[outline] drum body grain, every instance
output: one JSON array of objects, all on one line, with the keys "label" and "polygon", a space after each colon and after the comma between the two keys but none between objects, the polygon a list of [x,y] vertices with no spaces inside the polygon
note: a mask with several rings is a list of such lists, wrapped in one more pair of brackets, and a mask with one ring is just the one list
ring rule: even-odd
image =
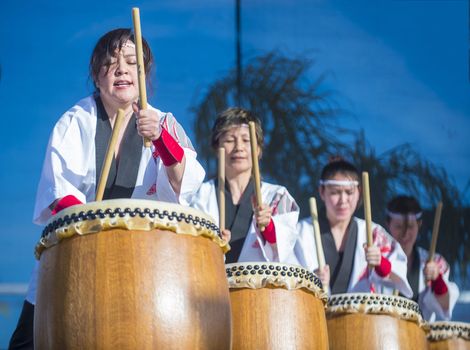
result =
[{"label": "drum body grain", "polygon": [[226,272],[229,281],[233,328],[233,350],[262,349],[327,349],[328,345],[325,312],[326,295],[321,288],[321,283],[318,278],[306,270],[298,266],[275,263],[253,263],[226,264]]},{"label": "drum body grain", "polygon": [[[218,240],[212,223],[208,220],[203,224],[193,219],[205,216],[187,208],[150,201],[114,200],[74,207],[62,214],[61,218],[91,211],[93,215],[83,218],[75,224],[56,223],[48,238],[41,242],[46,246],[40,257],[40,268],[35,315],[35,347],[39,349],[230,349],[231,323],[229,294],[224,271],[222,242]],[[112,215],[100,215],[108,210]],[[126,207],[128,212],[121,216]]]},{"label": "drum body grain", "polygon": [[356,293],[358,294],[339,294],[331,296],[328,304],[327,313],[328,332],[330,349],[386,350],[391,349],[427,349],[427,344],[423,321],[419,312],[418,305],[414,302],[405,298],[378,294]]}]

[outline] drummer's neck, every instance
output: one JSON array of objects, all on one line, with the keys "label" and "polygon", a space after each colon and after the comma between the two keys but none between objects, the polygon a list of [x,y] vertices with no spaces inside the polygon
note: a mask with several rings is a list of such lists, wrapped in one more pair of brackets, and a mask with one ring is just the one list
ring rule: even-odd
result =
[{"label": "drummer's neck", "polygon": [[410,269],[413,263],[414,257],[413,250],[413,246],[409,247],[403,246],[402,247],[407,257],[408,269]]},{"label": "drummer's neck", "polygon": [[132,115],[133,111],[132,107],[132,103],[131,103],[124,105],[117,105],[109,102],[102,98],[101,97],[102,102],[107,114],[111,124],[113,126],[117,115],[118,109],[123,109],[126,123],[124,124],[127,124],[128,118],[129,120]]},{"label": "drummer's neck", "polygon": [[352,219],[344,220],[337,220],[331,217],[330,216],[328,212],[327,211],[327,216],[330,227],[331,230],[341,234],[344,235],[347,231],[347,229],[351,220]]},{"label": "drummer's neck", "polygon": [[226,177],[232,198],[232,202],[235,204],[238,204],[250,180],[251,176],[251,172],[247,172],[245,173],[238,174],[235,176],[231,176],[227,172]]},{"label": "drummer's neck", "polygon": [[331,232],[332,234],[338,251],[343,251],[345,247],[346,237],[348,228],[350,221],[340,220],[342,221],[337,221],[329,220]]}]

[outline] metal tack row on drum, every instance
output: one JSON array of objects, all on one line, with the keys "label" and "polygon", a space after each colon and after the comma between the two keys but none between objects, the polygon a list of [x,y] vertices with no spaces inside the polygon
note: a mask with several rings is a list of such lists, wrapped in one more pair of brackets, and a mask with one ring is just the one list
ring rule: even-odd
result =
[{"label": "metal tack row on drum", "polygon": [[44,349],[313,349],[425,349],[427,329],[432,349],[459,349],[469,345],[469,327],[465,324],[437,324],[427,327],[420,315],[417,304],[404,298],[374,294],[356,294],[334,295],[328,300],[320,281],[314,274],[299,266],[259,262],[224,265],[223,255],[229,247],[218,235],[218,229],[210,217],[196,210],[172,204],[138,200],[111,200],[72,207],[62,211],[49,222],[36,249],[40,267],[35,318],[35,348]]}]

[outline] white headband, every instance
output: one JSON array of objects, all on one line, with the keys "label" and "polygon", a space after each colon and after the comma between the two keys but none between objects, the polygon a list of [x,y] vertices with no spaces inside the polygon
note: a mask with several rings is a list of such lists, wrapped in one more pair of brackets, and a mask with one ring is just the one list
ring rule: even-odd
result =
[{"label": "white headband", "polygon": [[121,48],[125,47],[134,48],[135,48],[135,44],[129,41],[126,41],[124,44],[123,43]]},{"label": "white headband", "polygon": [[359,184],[359,182],[354,180],[320,180],[319,183],[320,185],[324,185],[343,186],[358,186]]},{"label": "white headband", "polygon": [[417,222],[420,218],[421,220],[422,212],[416,213],[417,214],[411,213],[410,213],[406,215],[405,214],[392,212],[388,210],[386,210],[386,214],[391,218],[396,219],[404,219],[406,216],[409,220],[412,219],[416,219]]}]

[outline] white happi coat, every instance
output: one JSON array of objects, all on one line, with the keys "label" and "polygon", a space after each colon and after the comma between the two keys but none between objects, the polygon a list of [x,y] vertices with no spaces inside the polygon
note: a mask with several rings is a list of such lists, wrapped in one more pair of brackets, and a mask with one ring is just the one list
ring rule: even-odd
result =
[{"label": "white happi coat", "polygon": [[452,312],[459,296],[459,290],[456,284],[449,281],[450,268],[448,264],[443,257],[436,253],[433,260],[438,264],[440,272],[448,288],[449,298],[449,310],[445,311],[443,310],[431,288],[427,286],[424,276],[424,268],[428,258],[428,251],[420,247],[417,247],[420,260],[419,289],[418,303],[423,315],[424,319],[430,322],[438,320],[450,320],[452,316]]},{"label": "white happi coat", "polygon": [[[84,203],[94,201],[97,182],[95,144],[95,139],[97,119],[97,106],[93,95],[83,99],[61,116],[54,128],[50,137],[39,183],[33,217],[34,224],[44,225],[51,217],[51,211],[49,207],[54,201],[67,195],[72,195]],[[153,158],[154,145],[147,149],[143,146],[135,188],[131,198],[164,201],[188,205],[188,198],[200,187],[205,175],[205,171],[196,159],[196,153],[193,149],[190,141],[182,128],[171,113],[164,113],[149,106],[159,114],[162,126],[168,131],[183,148],[186,160],[180,195],[175,193],[169,182],[165,167],[159,157]],[[30,285],[26,299],[34,305],[35,300],[38,263],[31,277]]]},{"label": "white happi coat", "polygon": [[[272,218],[274,224],[276,235],[276,244],[271,244],[265,240],[261,233],[257,231],[255,221],[252,219],[250,227],[238,260],[239,262],[264,261],[291,263],[297,264],[294,254],[294,248],[297,237],[296,226],[299,213],[299,208],[297,204],[285,187],[264,182],[261,182],[261,193],[263,203],[267,204],[273,209]],[[202,184],[199,190],[191,201],[191,206],[204,212],[212,216],[217,224],[219,223],[219,212],[217,198],[217,189],[213,179]]]},{"label": "white happi coat", "polygon": [[[366,224],[364,220],[354,217],[358,227],[356,244],[354,256],[354,264],[352,268],[350,279],[348,283],[347,293],[369,292],[374,291],[378,293],[391,294],[393,289],[397,289],[404,295],[411,297],[413,293],[411,288],[407,280],[407,257],[399,243],[378,224],[372,223],[373,237],[374,244],[380,248],[383,256],[389,260],[391,264],[391,271],[399,278],[395,281],[391,281],[389,277],[390,275],[384,278],[378,275],[373,268],[369,270],[363,246],[367,243]],[[312,272],[318,268],[318,260],[311,217],[299,221],[297,228],[299,233],[298,241],[295,248],[295,254],[300,264]]]}]

